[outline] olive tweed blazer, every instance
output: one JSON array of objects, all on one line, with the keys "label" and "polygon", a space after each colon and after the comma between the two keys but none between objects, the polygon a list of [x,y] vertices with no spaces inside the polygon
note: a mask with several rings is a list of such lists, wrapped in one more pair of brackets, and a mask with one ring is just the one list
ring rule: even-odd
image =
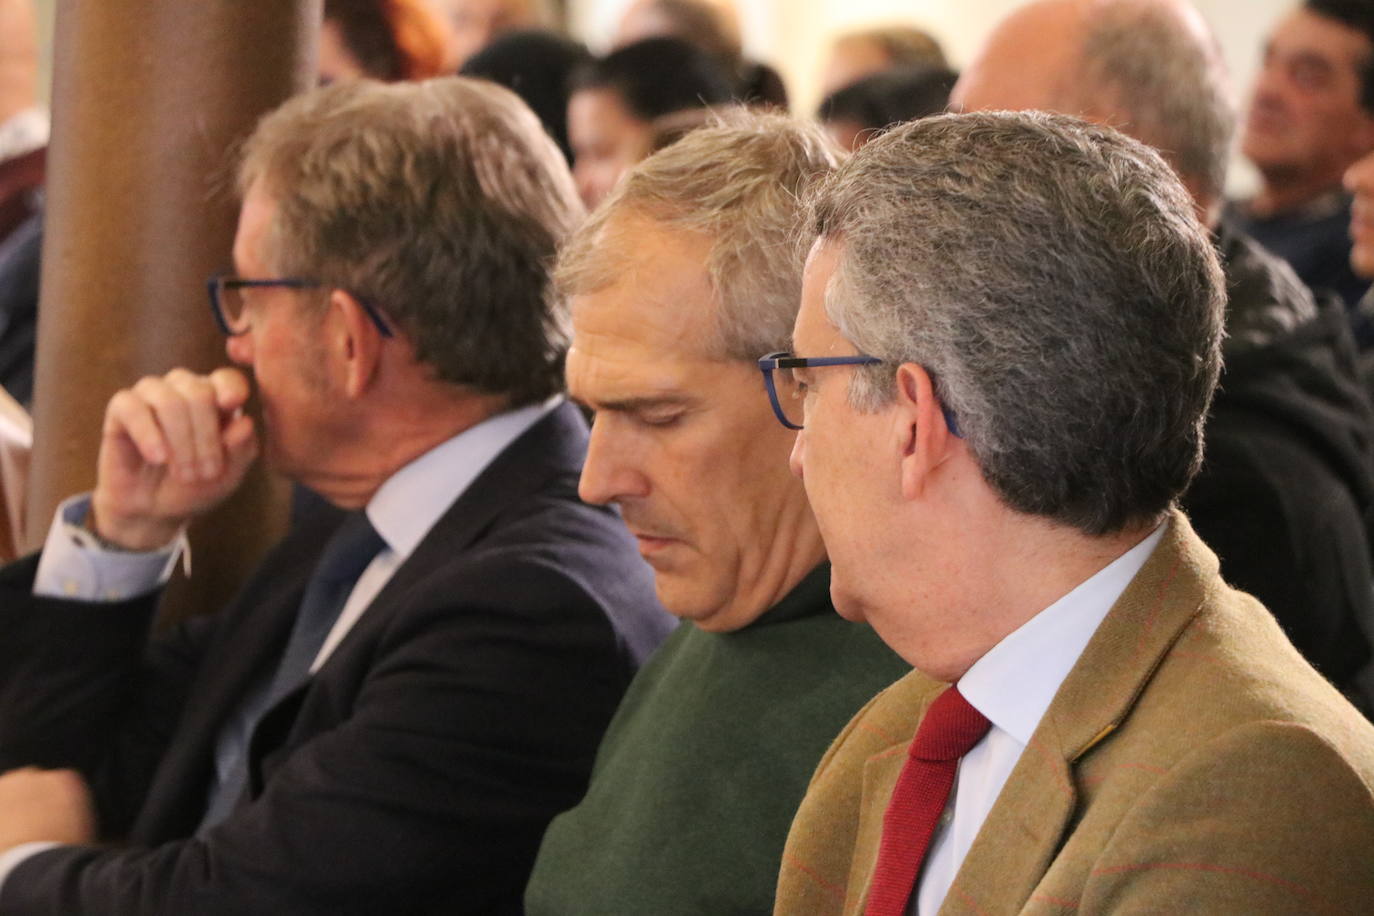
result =
[{"label": "olive tweed blazer", "polygon": [[[1041,721],[957,874],[940,914],[1367,913],[1374,902],[1374,729],[1298,655],[1264,607],[1219,579],[1216,559],[1179,513],[1172,514],[1165,537],[1097,630]],[[816,772],[789,834],[781,868],[775,914],[862,914],[877,855],[884,812],[920,718],[945,685],[913,672],[873,699],[835,740]]]}]

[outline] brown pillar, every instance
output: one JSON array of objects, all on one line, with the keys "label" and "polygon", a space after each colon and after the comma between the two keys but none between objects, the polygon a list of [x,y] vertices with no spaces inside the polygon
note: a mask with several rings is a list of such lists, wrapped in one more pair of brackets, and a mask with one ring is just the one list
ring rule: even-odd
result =
[{"label": "brown pillar", "polygon": [[[237,208],[233,190],[233,150],[263,113],[314,82],[314,49],[323,0],[58,0],[56,15],[52,139],[48,162],[47,211],[34,400],[35,442],[26,516],[26,547],[40,546],[55,507],[64,496],[92,487],[104,405],[113,392],[148,374],[160,374],[180,364],[202,372],[226,362],[222,341],[207,310],[204,279],[229,265]],[[259,469],[228,505],[193,528],[195,579],[171,596],[173,616],[199,609],[233,587],[280,532],[285,516],[285,487]]]}]

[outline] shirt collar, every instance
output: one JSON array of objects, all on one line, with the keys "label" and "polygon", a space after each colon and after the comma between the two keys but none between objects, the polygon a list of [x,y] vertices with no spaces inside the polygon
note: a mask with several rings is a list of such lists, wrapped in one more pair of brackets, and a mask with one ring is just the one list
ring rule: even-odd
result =
[{"label": "shirt collar", "polygon": [[563,397],[559,394],[545,402],[495,415],[469,428],[431,449],[397,471],[383,483],[365,508],[368,518],[391,550],[404,561],[448,508],[459,498],[482,471],[506,448],[539,420],[562,403]]},{"label": "shirt collar", "polygon": [[1058,690],[1105,616],[1141,568],[1163,536],[1167,521],[1126,552],[1005,637],[973,665],[957,683],[963,696],[998,728],[1026,745]]}]

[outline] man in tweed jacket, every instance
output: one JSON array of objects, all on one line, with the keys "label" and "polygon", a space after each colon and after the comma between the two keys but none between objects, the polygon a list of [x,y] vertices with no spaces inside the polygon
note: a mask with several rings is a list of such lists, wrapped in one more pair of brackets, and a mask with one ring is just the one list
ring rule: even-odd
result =
[{"label": "man in tweed jacket", "polygon": [[[1367,906],[1374,883],[1374,729],[1299,656],[1260,603],[1224,584],[1213,556],[1173,505],[1201,462],[1201,427],[1218,374],[1224,288],[1213,248],[1180,182],[1155,153],[1111,130],[1054,115],[993,113],[944,117],[902,126],[864,148],[813,199],[813,248],[793,341],[801,364],[779,395],[804,401],[804,422],[793,452],[832,559],[832,596],[841,615],[866,621],[916,669],[863,709],[826,753],[795,819],[783,858],[777,914],[869,913],[884,826],[909,746],[931,703],[954,683],[990,727],[964,756],[908,895],[905,913],[1358,912]],[[875,357],[866,365],[815,364],[815,357]]]}]

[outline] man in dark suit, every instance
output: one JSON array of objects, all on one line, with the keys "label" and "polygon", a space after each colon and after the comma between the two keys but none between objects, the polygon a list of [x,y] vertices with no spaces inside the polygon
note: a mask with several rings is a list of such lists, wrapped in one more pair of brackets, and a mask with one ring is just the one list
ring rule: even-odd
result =
[{"label": "man in dark suit", "polygon": [[264,120],[246,146],[239,179],[245,197],[233,253],[238,277],[216,279],[211,294],[231,359],[252,371],[262,408],[266,453],[275,467],[333,503],[299,525],[222,613],[147,639],[159,589],[182,550],[186,523],[232,494],[259,449],[245,374],[227,367],[204,377],[179,369],[116,394],[107,408],[95,492],[63,504],[42,555],[0,573],[0,775],[0,913],[172,913],[519,912],[519,895],[546,821],[581,797],[596,744],[638,661],[666,631],[647,576],[614,514],[580,504],[574,492],[587,438],[582,417],[559,397],[565,340],[561,305],[541,269],[582,214],[568,171],[532,114],[504,89],[457,78],[409,86],[341,85],[294,99]]}]

